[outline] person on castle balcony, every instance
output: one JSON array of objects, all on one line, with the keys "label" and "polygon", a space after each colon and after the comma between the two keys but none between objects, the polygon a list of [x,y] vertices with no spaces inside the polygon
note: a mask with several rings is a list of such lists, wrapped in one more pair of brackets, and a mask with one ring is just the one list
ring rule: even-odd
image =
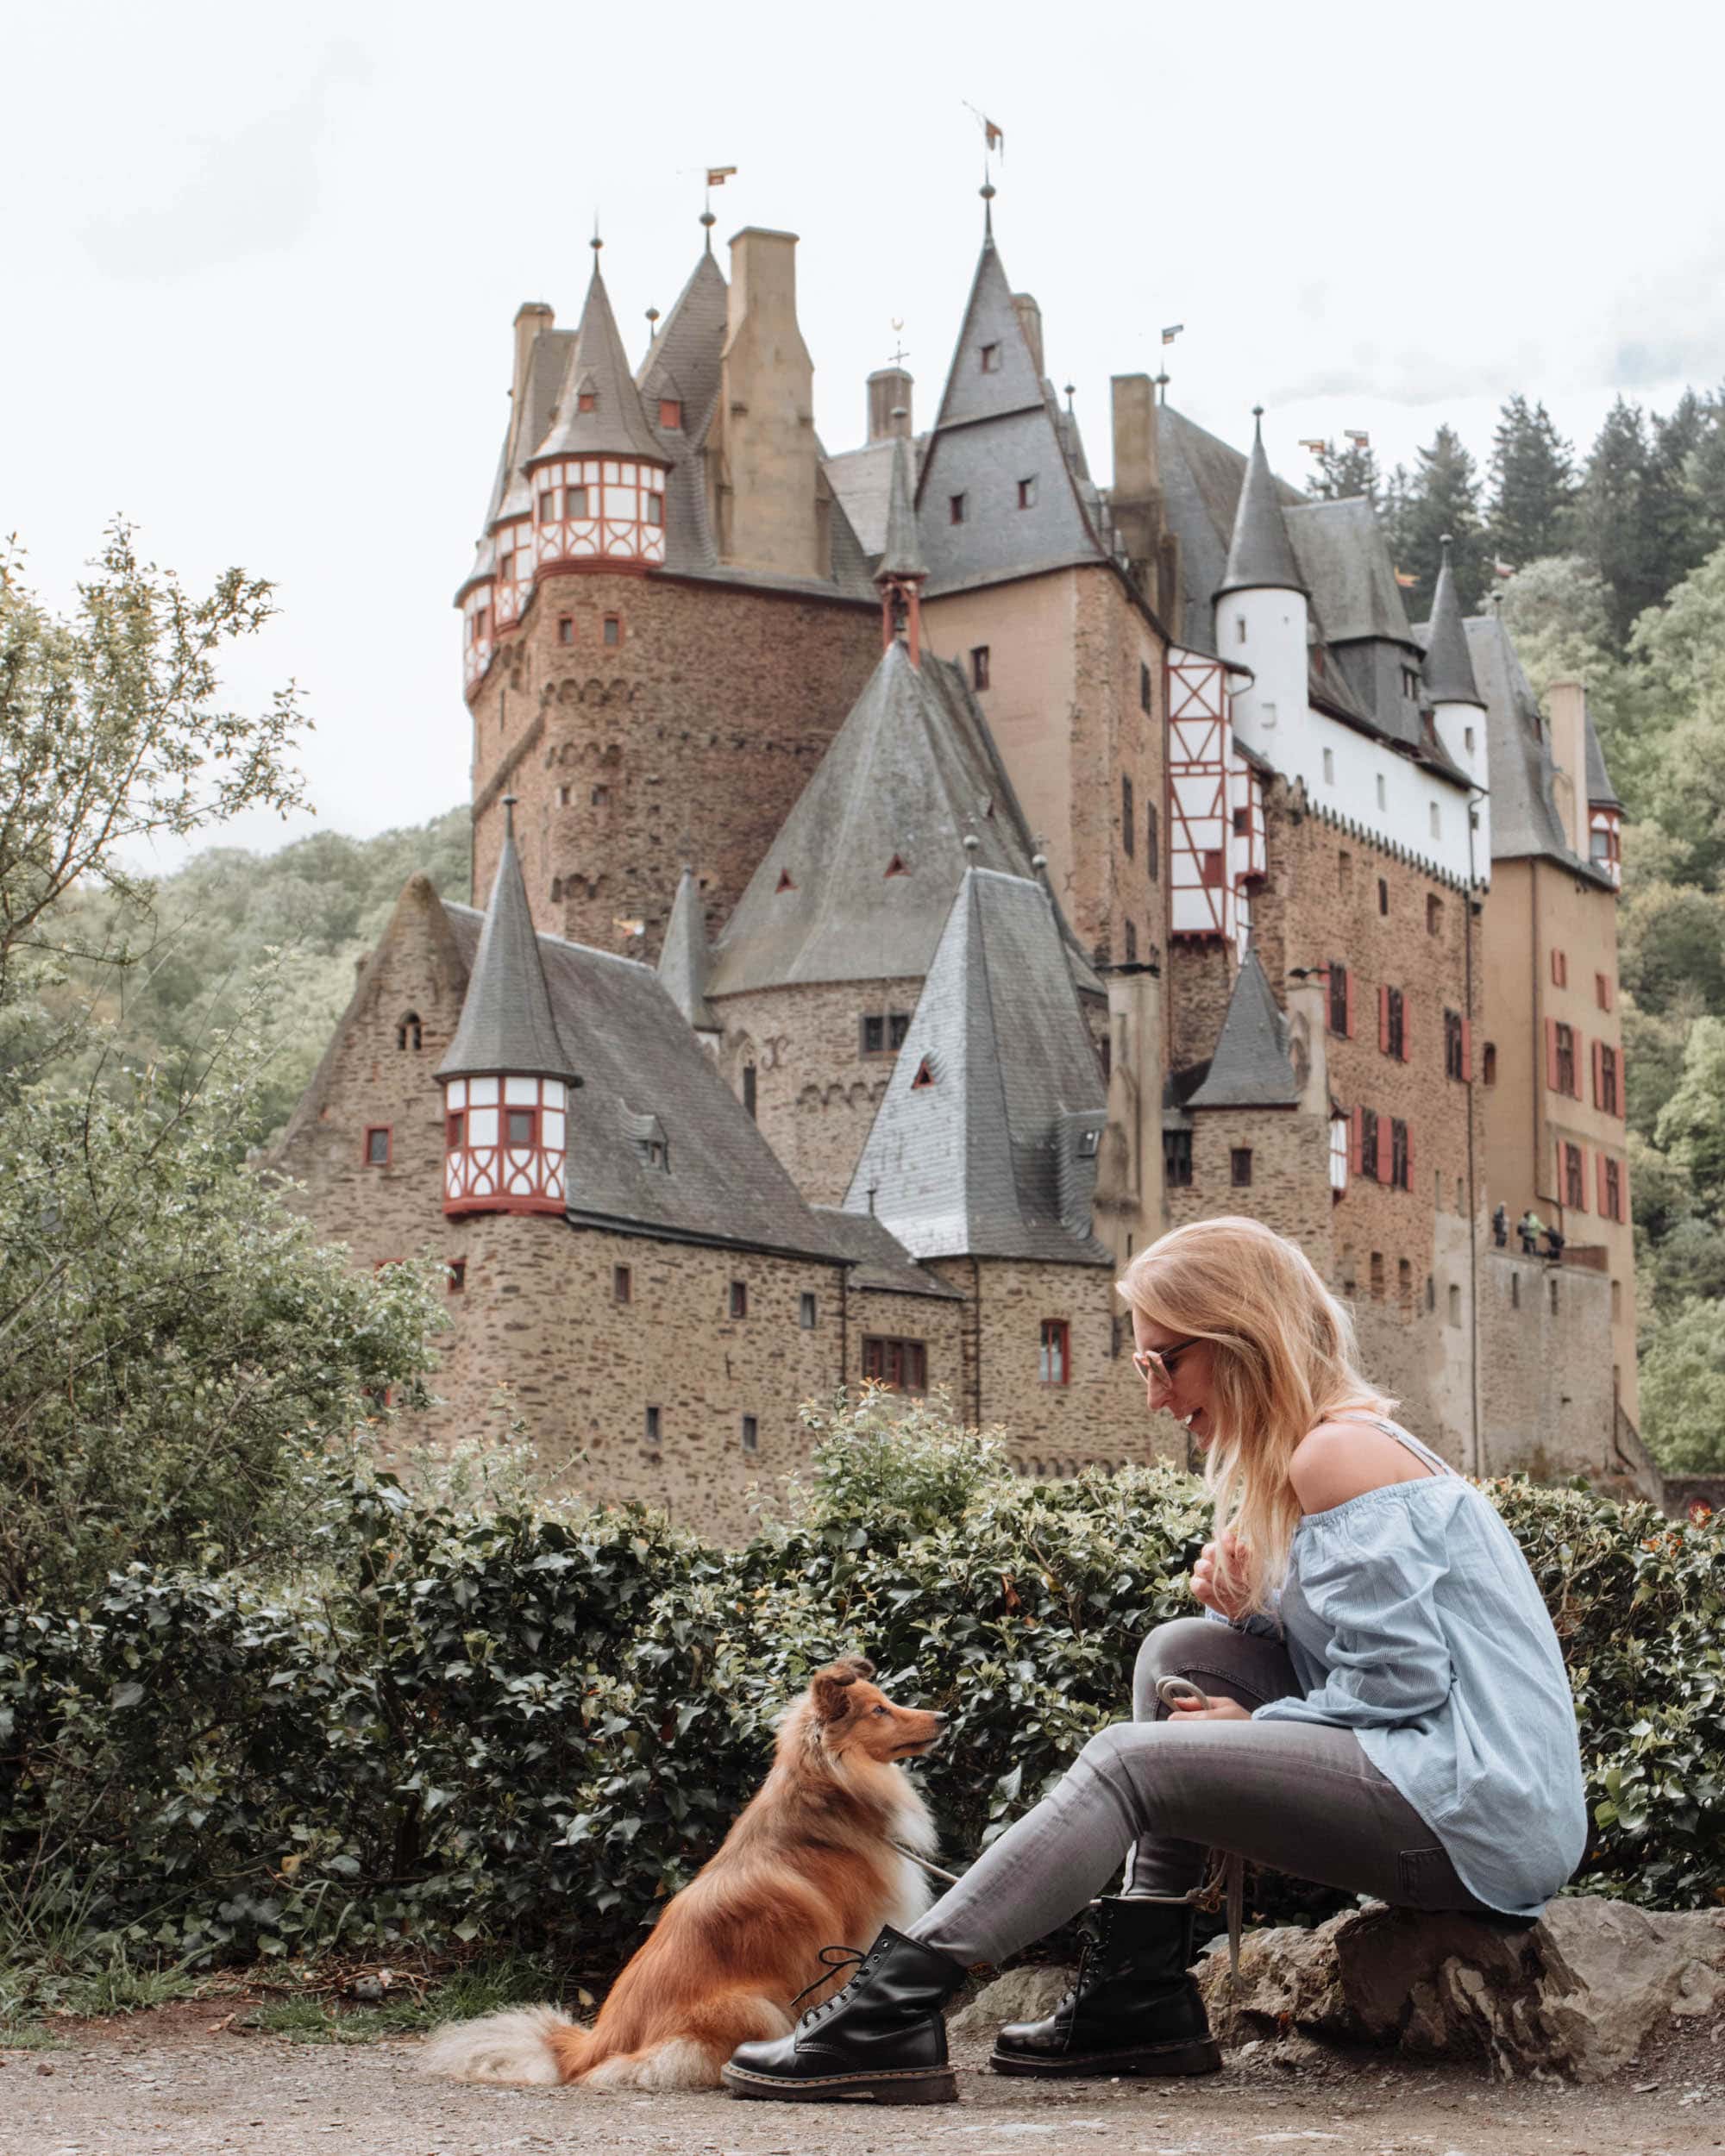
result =
[{"label": "person on castle balcony", "polygon": [[[1070,1773],[904,1933],[884,1929],[842,1990],[782,2038],[742,2046],[724,2071],[733,2094],[808,2101],[864,2095],[894,2103],[953,2100],[942,2009],[975,1963],[1000,1963],[1105,1896],[1076,1985],[1047,2020],[1002,2028],[991,2062],[998,2071],[1051,2076],[1200,2073],[1221,2064],[1189,1966],[1206,1848],[1394,1904],[1532,1922],[1584,1856],[1587,1818],[1572,1697],[1555,1633],[1526,1559],[1486,1496],[1390,1417],[1394,1405],[1358,1371],[1350,1318],[1296,1246],[1252,1219],[1224,1217],[1181,1226],[1137,1256],[1123,1278],[1150,1409],[1172,1413],[1203,1449],[1216,1526],[1191,1578],[1204,1615],[1159,1626],[1137,1655],[1133,1715],[1087,1742]],[[1170,1698],[1182,1678],[1200,1697]]]},{"label": "person on castle balcony", "polygon": [[1500,1202],[1493,1212],[1491,1221],[1495,1247],[1501,1248],[1507,1247],[1509,1235],[1509,1220],[1506,1205]]},{"label": "person on castle balcony", "polygon": [[1538,1240],[1548,1232],[1531,1204],[1517,1224],[1517,1232],[1521,1238],[1522,1253],[1528,1256],[1536,1255]]}]

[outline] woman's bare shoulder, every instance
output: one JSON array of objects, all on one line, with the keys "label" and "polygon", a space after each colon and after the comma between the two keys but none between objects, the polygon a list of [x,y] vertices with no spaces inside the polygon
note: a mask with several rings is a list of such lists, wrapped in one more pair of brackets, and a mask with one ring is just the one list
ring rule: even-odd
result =
[{"label": "woman's bare shoulder", "polygon": [[1300,1442],[1289,1461],[1289,1478],[1303,1513],[1329,1510],[1372,1489],[1404,1481],[1427,1471],[1404,1445],[1372,1422],[1363,1420],[1340,1419],[1320,1424]]}]

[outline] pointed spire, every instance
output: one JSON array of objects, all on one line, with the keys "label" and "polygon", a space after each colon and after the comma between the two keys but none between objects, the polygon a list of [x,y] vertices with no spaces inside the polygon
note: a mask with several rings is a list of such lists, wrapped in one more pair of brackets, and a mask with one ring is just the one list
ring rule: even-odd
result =
[{"label": "pointed spire", "polygon": [[1441,564],[1434,591],[1422,672],[1427,697],[1432,704],[1465,703],[1485,708],[1474,674],[1452,564],[1452,537],[1446,534],[1441,540]]},{"label": "pointed spire", "polygon": [[517,797],[506,795],[504,841],[456,1033],[436,1077],[439,1080],[476,1075],[540,1075],[579,1083],[569,1052],[561,1038],[553,1014],[514,836],[513,811]]},{"label": "pointed spire", "polygon": [[559,393],[555,422],[529,459],[533,462],[572,454],[624,454],[665,462],[665,453],[651,429],[624,351],[599,266],[599,250],[603,243],[595,238],[593,267],[576,339]]},{"label": "pointed spire", "polygon": [[1188,1103],[1191,1108],[1297,1106],[1301,1089],[1288,1050],[1287,1023],[1277,1006],[1255,949],[1249,949],[1237,975],[1227,1010],[1207,1075]]},{"label": "pointed spire", "polygon": [[[913,505],[914,486],[910,444],[904,433],[895,435],[884,553],[875,573],[875,581],[922,580],[928,574],[919,542]],[[904,408],[900,406],[891,415],[897,421]]]},{"label": "pointed spire", "polygon": [[719,1031],[719,1022],[706,1001],[710,956],[699,889],[691,867],[684,865],[657,967],[660,981],[690,1026],[699,1031]]},{"label": "pointed spire", "polygon": [[1239,498],[1224,574],[1216,596],[1238,589],[1276,588],[1308,592],[1289,539],[1275,479],[1268,462],[1262,439],[1262,406],[1255,406],[1255,438]]}]

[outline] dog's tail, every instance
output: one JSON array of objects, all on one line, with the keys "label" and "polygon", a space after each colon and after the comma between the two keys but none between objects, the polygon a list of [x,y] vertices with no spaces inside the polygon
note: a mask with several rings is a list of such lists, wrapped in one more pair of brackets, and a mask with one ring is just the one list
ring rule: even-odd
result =
[{"label": "dog's tail", "polygon": [[593,2032],[580,2028],[556,2008],[543,2005],[498,2013],[480,2019],[442,2026],[429,2036],[419,2061],[421,2071],[461,2080],[524,2084],[553,2085],[578,2078],[592,2063],[595,2042]]}]

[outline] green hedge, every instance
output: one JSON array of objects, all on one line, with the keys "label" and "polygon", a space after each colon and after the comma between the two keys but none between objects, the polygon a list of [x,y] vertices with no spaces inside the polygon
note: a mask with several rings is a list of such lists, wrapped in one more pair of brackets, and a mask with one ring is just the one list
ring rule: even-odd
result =
[{"label": "green hedge", "polygon": [[[1168,1469],[1031,1487],[1009,1474],[998,1448],[923,1413],[893,1435],[867,1404],[818,1426],[818,1479],[793,1513],[738,1550],[716,1550],[637,1509],[561,1515],[522,1507],[486,1516],[412,1500],[383,1477],[344,1489],[334,1558],[315,1583],[272,1600],[228,1579],[116,1575],[95,1608],[0,1614],[0,1896],[76,1919],[90,1934],[196,1958],[508,1937],[601,1973],[637,1941],[642,1921],[710,1854],[764,1769],[774,1718],[814,1666],[840,1650],[866,1649],[894,1691],[952,1714],[950,1739],[920,1772],[959,1863],[1062,1771],[1088,1733],[1123,1713],[1133,1655],[1151,1626],[1193,1609],[1185,1579],[1207,1527],[1199,1486]],[[1598,1835],[1586,1886],[1672,1908],[1725,1901],[1725,1541],[1715,1527],[1676,1526],[1649,1508],[1515,1481],[1489,1488],[1538,1575],[1571,1661]],[[1259,1907],[1285,1914],[1302,1896],[1264,1881]]]}]

